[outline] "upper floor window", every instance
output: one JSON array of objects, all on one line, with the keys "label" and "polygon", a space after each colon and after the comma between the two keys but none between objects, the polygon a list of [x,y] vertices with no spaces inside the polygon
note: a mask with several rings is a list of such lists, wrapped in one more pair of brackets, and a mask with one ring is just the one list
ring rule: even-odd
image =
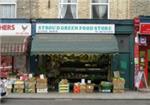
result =
[{"label": "upper floor window", "polygon": [[59,5],[60,3],[59,8],[59,18],[68,18],[73,19],[77,18],[77,0],[60,0]]},{"label": "upper floor window", "polygon": [[0,18],[16,18],[16,0],[0,0]]},{"label": "upper floor window", "polygon": [[108,19],[109,17],[109,2],[108,4],[109,0],[91,0],[91,18],[94,19]]}]

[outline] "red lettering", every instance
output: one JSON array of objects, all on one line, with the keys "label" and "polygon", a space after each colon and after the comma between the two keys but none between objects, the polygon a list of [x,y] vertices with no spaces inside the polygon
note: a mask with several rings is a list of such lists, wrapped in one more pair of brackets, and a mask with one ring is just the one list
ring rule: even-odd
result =
[{"label": "red lettering", "polygon": [[15,25],[0,25],[0,30],[15,30]]}]

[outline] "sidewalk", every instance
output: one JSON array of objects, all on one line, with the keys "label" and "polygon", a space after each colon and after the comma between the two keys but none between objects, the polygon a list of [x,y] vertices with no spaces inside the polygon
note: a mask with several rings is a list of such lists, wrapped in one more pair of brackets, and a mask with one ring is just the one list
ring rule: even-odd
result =
[{"label": "sidewalk", "polygon": [[14,99],[94,99],[92,100],[97,99],[95,100],[107,99],[105,100],[109,99],[111,100],[116,99],[120,100],[123,99],[127,100],[128,99],[132,100],[132,99],[136,100],[134,99],[139,100],[150,100],[150,92],[142,92],[128,91],[124,93],[82,93],[78,94],[68,93],[56,93],[58,92],[53,93],[49,93],[45,94],[46,93],[40,94],[36,93],[34,94],[26,93],[20,94],[12,93],[7,96],[7,98]]}]

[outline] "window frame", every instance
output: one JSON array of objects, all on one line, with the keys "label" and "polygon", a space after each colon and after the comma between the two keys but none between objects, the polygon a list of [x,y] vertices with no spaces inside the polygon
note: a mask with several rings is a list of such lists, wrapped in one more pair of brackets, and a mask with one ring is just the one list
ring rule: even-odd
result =
[{"label": "window frame", "polygon": [[61,5],[75,5],[76,7],[76,18],[72,18],[74,19],[78,19],[78,0],[77,1],[76,3],[62,3],[61,0],[59,0],[59,5],[58,3],[59,7],[58,5],[59,9],[58,12],[59,10],[58,17],[58,18],[62,19],[66,19],[62,17],[61,12]]},{"label": "window frame", "polygon": [[0,5],[14,5],[15,7],[15,15],[14,16],[16,17],[9,17],[12,18],[16,18],[17,16],[17,3],[14,1],[9,2],[7,1],[2,1],[1,3],[0,1]]},{"label": "window frame", "polygon": [[107,17],[108,15],[107,19],[111,18],[110,17],[110,0],[108,0],[108,3],[92,3],[92,0],[90,0],[90,19],[95,19],[91,17],[93,17],[92,14],[92,7],[93,5],[98,6],[108,6],[108,7],[107,10],[108,8],[107,13]]}]

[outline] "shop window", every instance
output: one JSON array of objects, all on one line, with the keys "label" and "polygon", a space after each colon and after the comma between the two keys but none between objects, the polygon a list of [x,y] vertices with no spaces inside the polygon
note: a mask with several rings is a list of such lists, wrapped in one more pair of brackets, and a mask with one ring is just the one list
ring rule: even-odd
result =
[{"label": "shop window", "polygon": [[77,18],[77,0],[60,0],[59,5],[59,18],[68,18],[73,19]]},{"label": "shop window", "polygon": [[125,36],[124,35],[120,36],[117,36],[118,46],[119,48],[119,52],[129,52],[129,36]]},{"label": "shop window", "polygon": [[108,19],[109,17],[109,0],[91,0],[91,18],[94,19]]},{"label": "shop window", "polygon": [[0,1],[0,18],[15,18],[16,16],[16,0],[4,0]]}]

